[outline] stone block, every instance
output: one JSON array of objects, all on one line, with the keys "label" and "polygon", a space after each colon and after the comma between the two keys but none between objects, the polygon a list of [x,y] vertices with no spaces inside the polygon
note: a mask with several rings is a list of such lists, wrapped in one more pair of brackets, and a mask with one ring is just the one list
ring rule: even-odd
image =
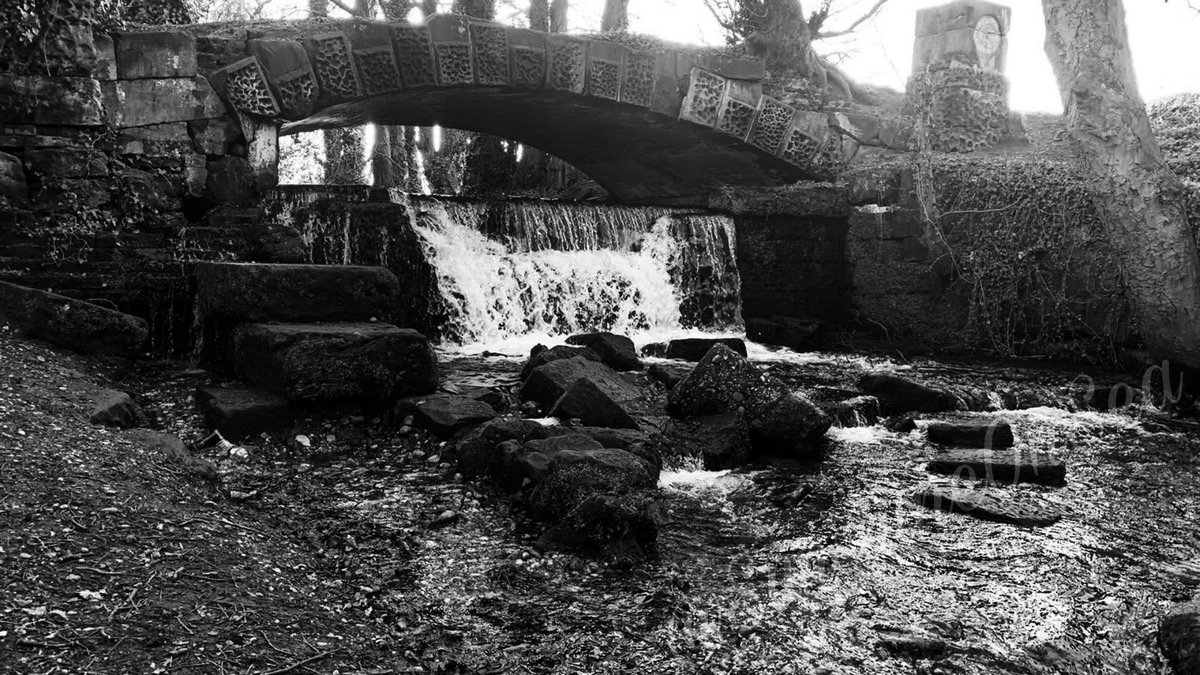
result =
[{"label": "stone block", "polygon": [[621,102],[644,107],[650,107],[652,102],[658,73],[658,56],[655,52],[627,49],[625,53],[624,64],[621,77],[620,98]]},{"label": "stone block", "polygon": [[508,28],[500,24],[486,21],[470,20],[471,43],[474,56],[475,83],[485,86],[506,86],[510,84],[511,71]]},{"label": "stone block", "polygon": [[955,476],[970,482],[978,481],[1015,484],[1021,482],[1060,485],[1065,482],[1065,463],[1047,454],[1016,450],[953,450],[939,454],[926,465],[928,472]]},{"label": "stone block", "polygon": [[352,53],[352,60],[357,71],[364,95],[375,96],[400,90],[403,86],[393,46],[393,32],[387,24],[365,21],[355,21],[346,25],[344,30],[350,42]]},{"label": "stone block", "polygon": [[917,11],[916,38],[914,45],[913,73],[922,72],[929,64],[946,59],[953,59],[991,71],[1003,72],[1005,66],[1007,43],[1011,20],[1011,11],[1007,7],[982,0],[959,0],[946,5]]},{"label": "stone block", "polygon": [[239,141],[243,141],[240,128],[232,119],[226,117],[203,120],[196,120],[187,123],[186,127],[195,151],[200,154],[218,156],[228,154],[232,146]]},{"label": "stone block", "polygon": [[28,195],[25,172],[21,160],[13,155],[0,152],[0,197],[8,197],[24,200]]},{"label": "stone block", "polygon": [[76,210],[82,208],[98,208],[112,202],[113,194],[113,184],[110,179],[92,178],[68,178],[55,181],[53,186],[43,186],[34,197],[34,201],[40,206],[50,210],[67,209]]},{"label": "stone block", "polygon": [[255,202],[257,195],[255,188],[255,175],[250,163],[243,157],[223,156],[207,160],[206,168],[206,184],[205,193],[207,198],[214,203],[226,205],[240,205]]},{"label": "stone block", "polygon": [[426,22],[437,60],[438,85],[444,86],[469,85],[474,83],[474,59],[470,33],[470,23],[467,17],[451,15],[435,15]]},{"label": "stone block", "polygon": [[587,45],[587,68],[585,76],[585,95],[616,101],[619,101],[627,50],[623,45],[598,41],[589,41]]},{"label": "stone block", "polygon": [[122,154],[162,156],[179,156],[192,151],[192,142],[188,133],[188,124],[183,121],[163,124],[129,128],[119,131],[117,139],[117,151]]},{"label": "stone block", "polygon": [[163,32],[118,32],[113,34],[117,78],[124,79],[186,78],[197,75],[197,53],[195,39],[186,33],[161,31]]},{"label": "stone block", "polygon": [[53,344],[84,353],[97,353],[129,357],[138,354],[149,335],[147,323],[142,319],[91,303],[5,282],[0,282],[0,321],[5,321],[24,336],[44,340]]},{"label": "stone block", "polygon": [[300,119],[309,115],[314,109],[319,93],[316,77],[309,60],[308,53],[299,42],[291,40],[276,40],[255,39],[247,41],[247,52],[257,59],[263,73],[273,90],[283,116],[289,119]]},{"label": "stone block", "polygon": [[762,88],[761,83],[753,83],[737,80],[728,80],[726,90],[720,105],[716,126],[717,130],[721,131],[744,141],[748,138],[757,112],[758,102],[762,95]]},{"label": "stone block", "polygon": [[510,77],[510,86],[527,89],[540,89],[545,86],[548,70],[547,37],[545,33],[524,29],[509,29],[508,34]]},{"label": "stone block", "polygon": [[180,209],[182,205],[180,199],[183,193],[183,186],[172,182],[164,175],[136,169],[126,169],[121,172],[121,183],[126,198],[141,206],[146,207],[159,211],[175,211]]},{"label": "stone block", "polygon": [[238,376],[294,401],[311,402],[347,400],[391,400],[402,396],[432,392],[439,382],[436,357],[426,338],[418,332],[381,323],[327,324],[242,324],[234,332],[234,368]]},{"label": "stone block", "polygon": [[771,154],[780,155],[784,149],[784,144],[793,128],[792,123],[797,111],[793,108],[778,100],[764,96],[760,100],[753,127],[748,138],[748,142]]},{"label": "stone block", "polygon": [[734,57],[722,54],[695,54],[694,59],[694,65],[729,79],[753,81],[760,82],[765,76],[765,61],[760,59],[749,59]]},{"label": "stone block", "polygon": [[436,64],[428,26],[417,26],[404,23],[391,23],[393,34],[393,42],[401,77],[405,86],[409,88],[427,86],[437,85]]},{"label": "stone block", "polygon": [[587,57],[587,44],[584,40],[560,35],[547,35],[547,46],[549,69],[547,80],[547,88],[560,91],[583,94],[586,83]]},{"label": "stone block", "polygon": [[196,314],[202,320],[215,319],[256,322],[286,322],[391,321],[402,301],[400,284],[394,274],[384,268],[340,265],[287,265],[232,263],[201,263],[196,266]]},{"label": "stone block", "polygon": [[674,118],[678,117],[680,113],[690,75],[680,78],[677,74],[678,66],[677,61],[678,55],[673,52],[656,54],[654,87],[651,95],[650,110]]},{"label": "stone block", "polygon": [[709,71],[699,68],[692,68],[690,75],[690,84],[679,115],[680,119],[713,128],[717,123],[727,87],[727,80]]},{"label": "stone block", "polygon": [[99,81],[91,78],[75,77],[53,77],[0,75],[0,123],[75,126],[98,126],[104,123],[104,104]]},{"label": "stone block", "polygon": [[61,178],[97,177],[107,175],[109,171],[108,162],[104,154],[96,150],[75,148],[61,148],[57,149],[39,149],[25,151],[25,161],[30,170],[44,177]]},{"label": "stone block", "polygon": [[982,17],[991,16],[996,18],[1003,32],[1007,34],[1011,27],[1011,8],[1001,4],[982,0],[957,0],[943,5],[917,10],[916,15],[916,37],[933,35],[961,28],[974,28]]},{"label": "stone block", "polygon": [[106,85],[106,105],[111,123],[118,128],[122,128],[223,117],[226,113],[225,105],[207,80],[202,77],[154,79],[119,81]]},{"label": "stone block", "polygon": [[96,63],[91,76],[102,82],[111,81],[117,79],[117,72],[114,39],[106,33],[94,32],[94,41],[96,49]]},{"label": "stone block", "polygon": [[343,101],[358,98],[363,93],[357,70],[354,66],[350,43],[345,34],[339,31],[321,34],[305,39],[303,43],[308,54],[310,62],[316,74],[322,100],[333,102]]},{"label": "stone block", "polygon": [[228,440],[236,442],[264,433],[287,428],[293,423],[294,413],[288,400],[272,393],[248,387],[213,387],[197,387],[194,398],[208,428],[218,431]]},{"label": "stone block", "polygon": [[209,76],[209,80],[214,88],[223,94],[225,100],[237,111],[267,117],[276,117],[281,113],[281,109],[269,84],[261,66],[255,57],[249,57],[226,66]]},{"label": "stone block", "polygon": [[203,197],[207,186],[207,164],[204,156],[193,154],[184,155],[184,184],[186,197]]},{"label": "stone block", "polygon": [[278,126],[273,122],[239,113],[238,117],[242,132],[247,141],[247,153],[246,158],[250,165],[254,178],[254,188],[260,193],[275,187],[278,182]]}]

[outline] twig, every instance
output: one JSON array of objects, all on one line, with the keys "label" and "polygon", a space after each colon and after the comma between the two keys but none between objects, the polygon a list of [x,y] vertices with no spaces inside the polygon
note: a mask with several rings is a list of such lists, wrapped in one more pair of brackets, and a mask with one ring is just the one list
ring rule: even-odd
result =
[{"label": "twig", "polygon": [[262,675],[283,675],[304,666],[327,658],[340,650],[332,650],[330,651],[322,652],[316,655],[294,663],[283,668],[263,673]]}]

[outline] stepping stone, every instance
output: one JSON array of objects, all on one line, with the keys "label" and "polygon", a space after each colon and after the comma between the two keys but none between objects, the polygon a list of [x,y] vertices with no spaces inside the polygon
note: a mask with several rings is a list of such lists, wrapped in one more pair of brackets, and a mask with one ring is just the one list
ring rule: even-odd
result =
[{"label": "stepping stone", "polygon": [[978,448],[1008,448],[1014,445],[1014,437],[1010,424],[1003,420],[983,421],[930,422],[926,427],[927,438],[931,442],[943,445]]},{"label": "stepping stone", "polygon": [[285,398],[269,392],[249,387],[209,387],[198,387],[194,393],[194,398],[209,428],[218,431],[227,439],[235,442],[266,432],[289,427],[294,419],[290,404]]},{"label": "stepping stone", "polygon": [[351,323],[347,324],[241,324],[234,333],[234,369],[238,376],[294,401],[312,402],[350,400],[389,400],[408,395],[430,393],[438,386],[438,371],[436,357],[426,338],[416,331],[379,323]]},{"label": "stepping stone", "polygon": [[1005,499],[981,491],[940,487],[928,487],[913,493],[912,499],[916,504],[929,508],[967,515],[983,520],[1032,527],[1049,526],[1061,520],[1061,515],[1039,505],[1013,501],[1011,498]]},{"label": "stepping stone", "polygon": [[982,450],[952,450],[938,455],[926,466],[929,472],[957,476],[970,480],[982,480],[992,483],[1014,483],[1022,482],[1060,485],[1065,482],[1065,463],[1047,454],[1013,450],[1002,451]]}]

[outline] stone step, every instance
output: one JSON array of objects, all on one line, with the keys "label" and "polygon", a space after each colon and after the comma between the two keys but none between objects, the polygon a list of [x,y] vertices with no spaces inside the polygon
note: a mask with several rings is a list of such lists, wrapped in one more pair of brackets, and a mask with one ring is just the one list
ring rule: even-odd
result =
[{"label": "stone step", "polygon": [[1032,527],[1050,526],[1062,519],[1060,514],[1040,504],[1017,499],[1011,496],[1001,497],[981,491],[975,490],[930,486],[915,492],[911,498],[917,504],[928,508],[966,515],[983,520]]},{"label": "stone step", "polygon": [[401,303],[401,288],[395,275],[385,268],[364,266],[238,263],[201,263],[196,265],[196,312],[201,321],[220,320],[231,322],[343,322],[391,321]]},{"label": "stone step", "polygon": [[41,340],[82,353],[94,353],[130,357],[136,356],[148,339],[149,331],[145,320],[89,302],[11,283],[0,281],[0,324],[8,323],[22,336]]},{"label": "stone step", "polygon": [[1022,482],[1060,485],[1065,482],[1065,463],[1047,454],[1013,450],[1000,451],[984,450],[951,450],[938,455],[926,465],[929,472],[956,476],[969,480],[981,480],[991,483],[1014,483]]},{"label": "stone step", "polygon": [[937,421],[928,423],[925,428],[929,442],[941,445],[976,448],[1008,448],[1013,446],[1015,440],[1010,424],[1003,420],[970,420],[949,422]]},{"label": "stone step", "polygon": [[386,401],[404,396],[431,393],[439,383],[436,357],[426,338],[418,332],[380,323],[272,324],[249,323],[238,325],[233,334],[233,361],[235,373],[242,378],[294,401],[309,402],[355,400],[375,400]]},{"label": "stone step", "polygon": [[278,395],[250,387],[229,386],[225,387],[206,386],[195,389],[194,398],[208,428],[219,432],[228,440],[236,442],[267,432],[287,427],[292,424],[294,413],[288,400]]}]

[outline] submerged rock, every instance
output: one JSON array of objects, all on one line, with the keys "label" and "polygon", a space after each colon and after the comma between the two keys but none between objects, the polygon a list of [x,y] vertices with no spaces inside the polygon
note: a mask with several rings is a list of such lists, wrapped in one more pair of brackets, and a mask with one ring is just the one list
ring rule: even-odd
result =
[{"label": "submerged rock", "polygon": [[779,399],[763,412],[749,420],[751,437],[756,448],[775,453],[792,453],[806,450],[808,445],[820,439],[830,428],[833,420],[817,405],[799,393],[791,392]]},{"label": "submerged rock", "polygon": [[578,419],[584,424],[590,426],[629,429],[639,429],[639,425],[621,405],[617,403],[590,380],[582,378],[571,385],[555,403],[550,412],[551,416],[566,420]]},{"label": "submerged rock", "polygon": [[532,350],[529,358],[524,365],[520,377],[524,381],[534,369],[541,366],[554,361],[578,357],[591,361],[600,362],[600,356],[587,347],[577,347],[565,345],[559,345],[549,348],[542,345],[537,345]]},{"label": "submerged rock", "polygon": [[1004,448],[1013,447],[1014,437],[1011,426],[1006,420],[976,420],[945,422],[941,421],[929,423],[926,427],[927,438],[931,442],[943,445],[977,448]]},{"label": "submerged rock", "polygon": [[585,499],[542,535],[538,543],[545,548],[597,553],[607,557],[621,559],[640,559],[652,553],[655,547],[659,526],[657,512],[649,495],[626,495],[596,494]]},{"label": "submerged rock", "polygon": [[1001,451],[985,450],[952,450],[938,455],[926,465],[929,472],[950,475],[956,475],[967,480],[985,481],[991,483],[1014,483],[1023,482],[1059,485],[1065,483],[1065,464],[1060,460],[1045,454],[1014,450]]},{"label": "submerged rock", "polygon": [[828,404],[822,405],[822,409],[833,418],[836,425],[845,428],[871,426],[877,423],[880,417],[880,405],[878,399],[872,396],[860,396]]},{"label": "submerged rock", "polygon": [[647,374],[653,380],[662,384],[668,390],[673,389],[683,378],[659,364],[654,364],[649,367]]},{"label": "submerged rock", "polygon": [[910,412],[921,412],[925,413],[944,412],[965,409],[965,404],[958,396],[947,390],[930,387],[894,374],[882,373],[873,373],[862,376],[858,382],[858,387],[864,394],[875,396],[879,401],[882,414],[892,415]]},{"label": "submerged rock", "polygon": [[1021,501],[1016,501],[1014,497],[1002,498],[981,491],[943,487],[927,487],[916,492],[911,496],[914,502],[924,507],[966,515],[984,520],[1030,527],[1049,526],[1061,520],[1061,515],[1039,504]]},{"label": "submerged rock", "polygon": [[641,370],[642,365],[637,355],[636,347],[630,338],[609,332],[598,332],[571,336],[567,339],[567,343],[588,348],[595,352],[605,364],[618,371]]},{"label": "submerged rock", "polygon": [[1172,607],[1160,621],[1158,637],[1160,648],[1176,674],[1181,675],[1193,675],[1200,672],[1200,599]]},{"label": "submerged rock", "polygon": [[744,340],[740,338],[683,338],[669,341],[665,351],[665,358],[697,362],[703,359],[714,345],[721,344],[743,357],[747,356],[747,351]]}]

